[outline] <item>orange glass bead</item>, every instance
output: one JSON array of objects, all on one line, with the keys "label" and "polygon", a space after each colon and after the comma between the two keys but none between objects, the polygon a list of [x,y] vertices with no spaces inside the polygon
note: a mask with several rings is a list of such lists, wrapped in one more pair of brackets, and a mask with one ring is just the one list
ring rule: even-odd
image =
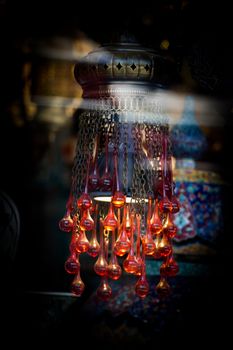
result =
[{"label": "orange glass bead", "polygon": [[160,274],[163,276],[172,277],[177,275],[179,271],[179,267],[177,263],[174,259],[172,255],[168,257],[165,262],[164,261],[160,268]]},{"label": "orange glass bead", "polygon": [[161,232],[163,227],[162,222],[159,215],[158,208],[158,203],[156,199],[155,204],[155,206],[153,214],[151,220],[149,222],[149,227],[152,234],[155,235],[159,234]]},{"label": "orange glass bead", "polygon": [[143,242],[143,246],[145,254],[146,255],[153,255],[155,251],[155,244],[151,234],[150,230],[148,229],[145,236],[142,241]]},{"label": "orange glass bead", "polygon": [[130,252],[127,257],[124,261],[123,264],[124,270],[128,273],[132,274],[136,274],[138,271],[138,263],[135,256],[134,255],[130,255]]},{"label": "orange glass bead", "polygon": [[117,263],[119,262],[114,263],[113,261],[110,261],[110,264],[108,266],[108,277],[114,280],[118,280],[120,277],[122,273],[122,271],[121,266]]},{"label": "orange glass bead", "polygon": [[179,212],[180,208],[180,204],[177,198],[175,197],[177,196],[172,196],[171,201],[172,205],[171,212],[174,214]]},{"label": "orange glass bead", "polygon": [[114,212],[112,203],[110,203],[109,209],[108,213],[103,222],[104,228],[106,230],[111,231],[116,229],[117,225],[118,224],[117,219]]},{"label": "orange glass bead", "polygon": [[72,293],[79,297],[83,294],[85,287],[85,286],[81,278],[80,273],[80,271],[74,279],[71,285],[71,293]]},{"label": "orange glass bead", "polygon": [[156,287],[156,290],[160,298],[166,298],[171,292],[171,288],[167,281],[167,279],[163,276],[161,276],[160,280]]},{"label": "orange glass bead", "polygon": [[172,250],[171,244],[169,240],[166,235],[166,233],[165,235],[163,232],[162,237],[158,244],[158,248],[157,250],[159,254],[160,252],[161,256],[165,256],[163,257],[170,255]]},{"label": "orange glass bead", "polygon": [[95,169],[94,172],[89,176],[89,180],[88,184],[89,184],[90,191],[94,191],[98,190],[100,183],[100,181],[98,173]]},{"label": "orange glass bead", "polygon": [[76,252],[76,248],[77,242],[79,236],[80,235],[76,233],[74,234],[73,232],[69,246],[70,253],[73,254],[71,253]]},{"label": "orange glass bead", "polygon": [[115,191],[115,192],[112,198],[112,204],[117,208],[121,208],[126,203],[126,199],[125,195],[121,192],[119,191]]},{"label": "orange glass bead", "polygon": [[94,266],[94,270],[96,273],[97,274],[101,276],[106,276],[107,274],[108,268],[108,264],[103,253],[101,251],[100,254]]},{"label": "orange glass bead", "polygon": [[77,201],[77,206],[81,209],[85,210],[90,208],[92,206],[92,202],[91,198],[89,194],[84,192],[79,198]]},{"label": "orange glass bead", "polygon": [[94,222],[90,214],[90,210],[88,209],[84,210],[84,211],[80,221],[80,227],[82,230],[91,231],[94,227]]},{"label": "orange glass bead", "polygon": [[67,273],[72,274],[76,274],[78,273],[80,269],[80,265],[79,261],[78,256],[76,253],[72,253],[72,254],[67,260],[65,263],[65,269]]},{"label": "orange glass bead", "polygon": [[59,226],[60,230],[61,230],[65,232],[71,232],[73,228],[73,221],[70,215],[70,213],[67,213],[59,222]]},{"label": "orange glass bead", "polygon": [[128,234],[129,239],[131,236],[131,222],[129,209],[129,205],[126,205],[126,217],[125,228]]},{"label": "orange glass bead", "polygon": [[170,213],[168,213],[164,224],[164,230],[163,232],[168,236],[166,237],[173,238],[175,237],[177,232],[177,228],[175,224],[174,224]]},{"label": "orange glass bead", "polygon": [[137,282],[135,287],[135,291],[138,296],[143,299],[144,298],[148,295],[149,291],[149,283],[147,281],[145,269],[145,261],[143,261],[142,273]]},{"label": "orange glass bead", "polygon": [[102,278],[100,285],[97,290],[97,294],[98,298],[102,300],[103,301],[107,301],[112,295],[112,290],[109,284],[108,283],[106,278]]},{"label": "orange glass bead", "polygon": [[135,289],[136,294],[141,298],[143,299],[144,298],[148,295],[149,291],[149,285],[147,281],[142,281],[141,276],[136,284]]},{"label": "orange glass bead", "polygon": [[156,246],[155,251],[153,255],[153,258],[156,259],[161,259],[162,257],[161,253],[160,253],[158,248],[159,246],[160,239],[158,235],[157,235],[154,242],[155,242],[155,248]]},{"label": "orange glass bead", "polygon": [[108,277],[114,280],[118,280],[120,277],[122,273],[122,271],[121,267],[118,263],[118,261],[116,255],[114,251],[115,243],[115,231],[116,230],[112,231],[112,249],[110,261],[108,267]]},{"label": "orange glass bead", "polygon": [[159,203],[159,209],[162,213],[166,213],[172,210],[172,204],[170,200],[169,201],[168,197],[165,196]]},{"label": "orange glass bead", "polygon": [[98,256],[100,250],[100,246],[99,244],[96,236],[95,236],[91,238],[89,246],[87,253],[91,256],[94,257]]},{"label": "orange glass bead", "polygon": [[80,232],[79,236],[77,240],[76,247],[77,252],[82,253],[87,252],[89,248],[90,243],[89,242],[86,236],[86,234],[85,230],[80,230]]},{"label": "orange glass bead", "polygon": [[135,227],[134,222],[134,214],[132,213],[130,217],[131,235],[130,245],[130,249],[129,253],[127,257],[124,261],[123,264],[124,270],[128,273],[132,274],[136,274],[138,270],[138,263],[135,255],[134,254],[134,231]]},{"label": "orange glass bead", "polygon": [[100,186],[103,191],[111,191],[112,187],[112,183],[113,183],[111,175],[107,172],[101,177],[100,182]]},{"label": "orange glass bead", "polygon": [[123,229],[120,234],[115,244],[115,246],[114,250],[117,256],[122,256],[128,252],[130,248],[130,242],[128,238],[128,235],[125,229]]}]

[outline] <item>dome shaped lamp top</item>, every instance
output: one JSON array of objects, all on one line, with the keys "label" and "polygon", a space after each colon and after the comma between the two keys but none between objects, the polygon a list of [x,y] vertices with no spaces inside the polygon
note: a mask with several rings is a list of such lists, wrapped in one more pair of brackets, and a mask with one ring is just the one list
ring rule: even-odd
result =
[{"label": "dome shaped lamp top", "polygon": [[84,93],[84,97],[95,94],[100,86],[111,84],[127,84],[165,86],[169,85],[169,79],[171,70],[174,69],[174,62],[158,54],[151,49],[145,48],[134,42],[119,42],[121,43],[109,44],[100,47],[92,51],[79,62],[75,66],[74,74],[77,81],[82,86]]}]

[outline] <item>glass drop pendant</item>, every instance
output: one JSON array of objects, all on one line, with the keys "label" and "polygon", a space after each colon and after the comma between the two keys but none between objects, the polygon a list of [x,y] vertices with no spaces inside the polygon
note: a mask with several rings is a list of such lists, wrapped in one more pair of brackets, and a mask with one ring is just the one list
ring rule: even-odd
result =
[{"label": "glass drop pendant", "polygon": [[82,253],[87,252],[89,248],[90,244],[86,236],[86,234],[85,230],[80,230],[80,232],[79,236],[77,240],[76,247],[77,252]]},{"label": "glass drop pendant", "polygon": [[138,263],[136,258],[134,254],[134,216],[132,213],[130,223],[131,221],[131,239],[130,243],[131,245],[129,253],[127,257],[124,261],[123,264],[124,270],[128,273],[132,274],[136,274],[138,271]]},{"label": "glass drop pendant", "polygon": [[100,300],[105,301],[109,300],[110,297],[111,299],[112,294],[112,290],[109,284],[108,283],[107,278],[102,277],[104,278],[101,279],[101,283],[97,290],[97,295]]},{"label": "glass drop pendant", "polygon": [[115,153],[114,160],[114,168],[115,174],[116,186],[116,190],[112,198],[112,202],[115,208],[119,208],[123,207],[126,202],[126,197],[120,190],[118,174],[117,156]]},{"label": "glass drop pendant", "polygon": [[105,150],[105,169],[104,173],[101,178],[100,181],[100,186],[103,191],[111,191],[113,183],[111,175],[109,171],[108,158],[108,136],[106,137]]},{"label": "glass drop pendant", "polygon": [[65,232],[71,232],[73,228],[73,221],[71,217],[69,211],[59,222],[59,226],[60,230],[64,231]]},{"label": "glass drop pendant", "polygon": [[177,232],[177,228],[173,222],[171,214],[172,213],[168,213],[164,224],[164,234],[166,234],[168,238],[173,238],[175,237]]},{"label": "glass drop pendant", "polygon": [[108,264],[103,253],[101,251],[100,254],[94,266],[94,271],[100,276],[106,276],[108,271]]},{"label": "glass drop pendant", "polygon": [[149,283],[147,282],[145,270],[145,266],[143,266],[142,271],[142,273],[137,282],[135,287],[135,291],[138,296],[143,299],[148,295],[149,291]]},{"label": "glass drop pendant", "polygon": [[149,220],[149,224],[150,230],[153,235],[157,235],[161,232],[163,227],[162,222],[159,215],[158,208],[158,202],[156,199],[155,204],[154,212],[150,221]]},{"label": "glass drop pendant", "polygon": [[85,286],[82,280],[80,274],[80,270],[74,279],[71,285],[71,293],[72,293],[79,297],[83,294],[85,287]]},{"label": "glass drop pendant", "polygon": [[158,244],[158,248],[157,250],[159,254],[163,257],[165,257],[171,254],[172,249],[171,244],[167,236],[163,232],[162,237]]},{"label": "glass drop pendant", "polygon": [[112,234],[112,251],[110,261],[108,267],[108,277],[114,280],[118,280],[120,277],[122,273],[122,271],[121,267],[118,262],[117,257],[114,251],[115,241],[115,231],[113,231]]},{"label": "glass drop pendant", "polygon": [[156,290],[160,298],[166,298],[171,292],[171,288],[167,281],[166,277],[162,276],[161,276],[160,280],[156,287]]},{"label": "glass drop pendant", "polygon": [[95,208],[94,215],[95,213],[94,222],[94,229],[93,229],[91,238],[88,250],[88,254],[92,257],[97,257],[100,251],[100,247],[99,243],[97,239],[96,230],[97,223],[98,211],[98,205],[96,205]]},{"label": "glass drop pendant", "polygon": [[117,224],[117,219],[114,212],[112,203],[110,203],[109,210],[107,215],[104,220],[103,225],[104,225],[104,229],[108,231],[112,231],[116,229],[118,222]]},{"label": "glass drop pendant", "polygon": [[80,228],[83,230],[90,231],[94,228],[94,222],[90,214],[90,213],[89,209],[85,209],[81,218],[80,224]]},{"label": "glass drop pendant", "polygon": [[67,273],[72,274],[78,274],[78,273],[80,269],[79,256],[78,254],[74,252],[67,260],[65,263],[65,269]]},{"label": "glass drop pendant", "polygon": [[104,233],[103,228],[103,221],[101,218],[100,223],[100,251],[99,256],[94,266],[94,271],[100,276],[106,276],[108,271],[108,264],[105,257],[105,253],[103,237]]},{"label": "glass drop pendant", "polygon": [[118,238],[115,244],[114,250],[116,254],[116,255],[121,256],[125,255],[129,250],[130,248],[130,242],[128,238],[128,235],[124,227]]},{"label": "glass drop pendant", "polygon": [[92,202],[91,198],[89,194],[84,192],[80,197],[77,202],[78,209],[79,208],[85,210],[91,208],[92,204]]},{"label": "glass drop pendant", "polygon": [[143,239],[143,244],[145,255],[153,255],[155,251],[155,244],[153,239],[149,228],[148,227],[145,237]]},{"label": "glass drop pendant", "polygon": [[112,199],[112,205],[113,203],[114,207],[119,208],[123,207],[126,201],[126,197],[125,196],[122,192],[118,191],[116,191],[113,196]]},{"label": "glass drop pendant", "polygon": [[180,208],[180,204],[177,198],[175,197],[177,196],[172,196],[171,201],[171,205],[172,203],[171,208],[171,213],[175,214],[179,212]]},{"label": "glass drop pendant", "polygon": [[176,261],[174,259],[172,254],[171,256],[167,257],[165,261],[163,263],[160,268],[160,273],[162,276],[171,277],[175,276],[177,275],[179,271],[179,267]]},{"label": "glass drop pendant", "polygon": [[100,250],[100,246],[99,244],[96,236],[95,236],[91,238],[89,246],[88,251],[87,251],[90,256],[94,258],[98,256]]},{"label": "glass drop pendant", "polygon": [[172,209],[172,204],[170,200],[169,200],[167,196],[166,196],[164,197],[163,197],[161,201],[159,203],[159,209],[161,213],[167,213],[171,211]]}]

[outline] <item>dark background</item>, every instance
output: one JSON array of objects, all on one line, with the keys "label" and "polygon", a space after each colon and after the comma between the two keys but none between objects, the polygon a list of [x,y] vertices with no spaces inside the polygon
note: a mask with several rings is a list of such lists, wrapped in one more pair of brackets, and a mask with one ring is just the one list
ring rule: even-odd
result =
[{"label": "dark background", "polygon": [[[171,333],[173,341],[180,345],[206,341],[210,344],[220,340],[223,344],[229,336],[225,315],[230,314],[231,300],[230,285],[231,273],[231,192],[231,187],[228,187],[223,199],[225,227],[224,232],[219,244],[217,261],[214,262],[214,273],[196,280],[178,278],[176,284],[180,283],[179,298],[174,300],[182,311],[177,320],[177,315],[168,304],[158,318],[147,325],[141,320],[136,320],[125,314],[119,318],[112,319],[110,315],[94,315],[91,322],[81,309],[85,302],[80,300],[66,313],[59,312],[58,321],[45,323],[44,318],[49,318],[47,311],[57,307],[56,302],[27,294],[30,291],[66,291],[69,280],[63,269],[64,258],[67,253],[68,238],[59,236],[59,245],[56,247],[56,232],[52,233],[53,225],[57,225],[56,215],[51,219],[48,214],[50,203],[61,218],[66,198],[67,188],[62,188],[57,206],[53,206],[59,196],[59,187],[51,191],[34,186],[34,179],[38,169],[38,141],[40,134],[47,131],[25,120],[22,128],[16,128],[11,118],[10,106],[16,98],[21,104],[22,119],[24,119],[24,107],[22,99],[21,65],[25,58],[21,45],[26,40],[36,43],[38,39],[56,36],[65,36],[73,38],[81,31],[88,37],[100,43],[107,41],[116,33],[127,31],[135,35],[139,42],[160,51],[160,42],[168,37],[170,44],[167,54],[175,61],[176,71],[172,77],[171,84],[182,84],[182,78],[180,74],[184,60],[188,60],[196,85],[194,93],[225,101],[223,111],[225,122],[223,142],[223,150],[216,160],[219,164],[225,181],[231,184],[232,172],[229,162],[231,157],[233,69],[232,31],[231,13],[228,2],[192,1],[154,1],[153,4],[117,1],[104,3],[86,3],[70,1],[17,1],[1,0],[0,7],[1,67],[0,130],[1,176],[0,188],[12,198],[20,212],[21,226],[20,239],[15,263],[9,274],[3,263],[2,296],[3,314],[7,332],[18,331],[20,339],[26,343],[31,334],[39,339],[49,336],[53,339],[59,339],[59,332],[68,338],[71,334],[76,338],[90,328],[90,335],[97,324],[101,323],[103,336],[93,337],[104,344],[104,328],[119,329],[121,325],[127,323],[126,331],[120,340],[110,336],[107,342],[113,347],[119,343],[134,343],[129,334],[130,328],[142,333],[141,343],[156,342],[155,334],[162,345]],[[39,152],[43,153],[46,149],[42,142]],[[77,321],[78,316],[85,322]],[[51,229],[51,237],[46,236]],[[184,85],[184,91],[190,88]],[[161,327],[162,322],[167,326]]]}]

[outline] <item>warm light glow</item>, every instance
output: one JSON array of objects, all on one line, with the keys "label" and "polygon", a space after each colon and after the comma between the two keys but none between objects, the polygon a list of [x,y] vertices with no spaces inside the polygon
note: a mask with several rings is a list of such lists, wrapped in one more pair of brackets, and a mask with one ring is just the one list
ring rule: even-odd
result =
[{"label": "warm light glow", "polygon": [[[107,203],[111,202],[111,198],[113,197],[110,196],[97,196],[93,198],[95,201],[99,202],[103,202]],[[135,203],[136,203],[136,200],[131,197],[126,197],[126,204]],[[142,199],[146,202],[148,202],[148,199]]]}]

